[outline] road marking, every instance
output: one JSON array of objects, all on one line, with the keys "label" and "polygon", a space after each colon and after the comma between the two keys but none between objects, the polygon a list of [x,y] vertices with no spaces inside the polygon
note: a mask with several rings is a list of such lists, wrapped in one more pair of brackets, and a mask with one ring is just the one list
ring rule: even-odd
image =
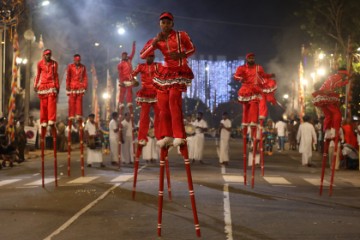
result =
[{"label": "road marking", "polygon": [[339,177],[341,178],[337,178],[340,180],[345,183],[348,183],[356,187],[360,187],[360,179],[354,178],[351,179],[347,178]]},{"label": "road marking", "polygon": [[86,212],[100,201],[105,198],[108,194],[116,188],[121,185],[121,183],[117,183],[111,187],[95,200],[82,209],[78,212],[66,222],[56,230],[44,239],[45,240],[49,240],[56,235],[57,235],[62,231],[69,227],[72,223],[76,221],[80,216]]},{"label": "road marking", "polygon": [[0,186],[2,186],[16,182],[22,180],[20,179],[11,179],[7,180],[1,180],[0,182]]},{"label": "road marking", "polygon": [[282,177],[274,177],[276,176],[271,177],[267,176],[268,177],[263,177],[265,181],[266,181],[272,185],[291,185],[291,183],[289,181]]},{"label": "road marking", "polygon": [[[35,181],[25,184],[25,186],[38,186],[42,185],[42,179]],[[45,178],[44,180],[45,184],[47,184],[55,181],[55,178]]]},{"label": "road marking", "polygon": [[226,184],[224,184],[223,192],[224,196],[224,220],[225,224],[224,228],[227,240],[233,240],[232,231],[232,221],[231,216],[230,201],[229,190],[229,186],[226,182]]},{"label": "road marking", "polygon": [[71,181],[67,182],[67,184],[79,184],[88,183],[98,178],[99,177],[80,177],[78,178],[77,178]]},{"label": "road marking", "polygon": [[[322,180],[319,178],[304,178],[305,181],[311,184],[316,186],[320,186],[320,182]],[[323,184],[323,186],[329,186],[330,184],[330,182],[324,179]],[[334,183],[333,186],[335,186]]]},{"label": "road marking", "polygon": [[235,175],[223,175],[223,178],[225,182],[236,183],[243,183],[244,181],[244,180],[243,176]]},{"label": "road marking", "polygon": [[125,182],[129,180],[129,179],[133,177],[133,174],[124,174],[126,175],[121,175],[111,180],[111,182]]}]

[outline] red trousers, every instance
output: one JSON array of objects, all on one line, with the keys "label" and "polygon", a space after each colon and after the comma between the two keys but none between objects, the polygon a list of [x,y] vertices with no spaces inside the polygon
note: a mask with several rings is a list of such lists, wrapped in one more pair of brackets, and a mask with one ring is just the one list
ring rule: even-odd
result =
[{"label": "red trousers", "polygon": [[139,127],[138,140],[146,140],[147,142],[147,134],[149,129],[150,121],[150,108],[153,107],[154,113],[154,121],[155,137],[157,138],[161,137],[159,135],[159,109],[157,105],[157,103],[147,103],[143,102],[142,104],[141,102],[140,120]]},{"label": "red trousers", "polygon": [[120,87],[119,104],[124,104],[124,99],[126,99],[127,104],[131,103],[132,105],[132,99],[133,101],[132,95],[133,95],[132,91],[132,87]]},{"label": "red trousers", "polygon": [[69,95],[68,104],[68,117],[71,119],[75,117],[76,116],[82,117],[83,112],[82,109],[82,102],[83,94],[71,94]]},{"label": "red trousers", "polygon": [[56,115],[57,103],[56,105],[57,100],[57,96],[55,95],[39,95],[40,103],[40,123],[43,124],[48,124],[49,122],[49,125],[56,123]]},{"label": "red trousers", "polygon": [[171,88],[168,90],[162,91],[158,91],[157,94],[158,106],[160,111],[159,116],[160,120],[159,121],[159,133],[160,138],[168,136],[169,137],[180,138],[185,139],[186,135],[184,127],[182,108],[182,91],[175,88]]},{"label": "red trousers", "polygon": [[265,119],[267,117],[268,113],[267,102],[266,97],[263,93],[263,95],[259,103],[259,118],[261,119]]},{"label": "red trousers", "polygon": [[325,117],[324,120],[324,131],[328,129],[334,128],[335,129],[340,129],[341,125],[342,116],[341,113],[338,103],[334,104],[329,103],[329,104],[321,106],[321,108],[323,112]]},{"label": "red trousers", "polygon": [[[244,125],[256,125],[258,124],[259,108],[259,101],[257,100],[250,100],[252,101],[244,102],[242,104],[243,108],[242,123]],[[265,103],[266,105],[266,100]]]}]

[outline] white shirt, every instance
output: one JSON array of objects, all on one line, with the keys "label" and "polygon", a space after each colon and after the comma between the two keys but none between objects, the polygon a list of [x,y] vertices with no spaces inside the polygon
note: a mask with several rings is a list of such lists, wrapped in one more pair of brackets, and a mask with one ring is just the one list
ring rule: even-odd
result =
[{"label": "white shirt", "polygon": [[231,132],[226,129],[225,128],[231,128],[231,121],[228,119],[224,119],[226,120],[222,119],[220,123],[223,124],[224,128],[223,129],[222,127],[221,129],[220,134],[220,138],[223,139],[229,139],[230,137]]},{"label": "white shirt", "polygon": [[123,136],[131,137],[133,136],[132,132],[133,132],[132,124],[130,120],[129,122],[124,119],[121,123],[122,125],[122,130],[124,135]]},{"label": "white shirt", "polygon": [[275,125],[276,130],[277,128],[277,135],[281,137],[284,137],[285,135],[286,130],[287,126],[286,123],[280,120],[281,121],[278,121]]},{"label": "white shirt", "polygon": [[208,128],[207,122],[205,120],[201,119],[200,121],[196,120],[193,122],[192,123],[193,126],[195,126],[196,130],[195,128],[196,135],[197,134],[203,134],[203,131],[201,129],[197,128],[196,127],[204,128]]},{"label": "white shirt", "polygon": [[112,119],[109,124],[109,138],[112,139],[118,139],[118,132],[113,131],[118,128],[118,125],[116,120]]},{"label": "white shirt", "polygon": [[96,135],[96,128],[95,124],[92,123],[88,120],[86,123],[84,130],[84,131],[88,131],[89,135]]}]

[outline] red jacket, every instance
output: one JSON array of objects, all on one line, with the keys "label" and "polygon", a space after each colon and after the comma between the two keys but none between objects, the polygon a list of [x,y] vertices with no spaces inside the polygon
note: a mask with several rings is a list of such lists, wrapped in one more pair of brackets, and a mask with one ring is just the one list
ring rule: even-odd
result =
[{"label": "red jacket", "polygon": [[150,65],[146,63],[138,64],[138,65],[135,70],[131,73],[131,76],[132,78],[141,73],[141,79],[142,87],[154,89],[153,82],[154,73],[160,64],[155,62],[151,64]]},{"label": "red jacket", "polygon": [[119,79],[120,82],[129,81],[131,80],[131,75],[130,77],[132,70],[132,64],[131,62],[134,56],[135,52],[135,45],[134,43],[132,47],[132,51],[131,53],[128,57],[128,60],[125,61],[123,60],[122,59],[118,65],[118,69]]},{"label": "red jacket", "polygon": [[[172,30],[165,41],[159,41],[155,47],[152,44],[153,40],[148,42],[145,46],[143,50],[141,51],[140,56],[144,60],[148,55],[152,54],[154,50],[159,49],[162,53],[164,57],[165,64],[163,65],[166,67],[178,67],[183,65],[187,65],[187,58],[195,52],[195,48],[189,36],[186,32],[182,31],[178,31]],[[186,54],[186,58],[178,59],[180,60],[175,60],[171,59],[170,54],[172,52],[176,52],[180,53],[183,52]]]},{"label": "red jacket", "polygon": [[38,62],[37,69],[37,74],[34,83],[34,88],[37,92],[40,95],[57,94],[59,90],[58,68],[58,64],[55,60],[51,60],[47,62],[43,59]]},{"label": "red jacket", "polygon": [[81,63],[78,67],[73,63],[68,65],[67,72],[66,85],[67,93],[70,94],[82,94],[86,91],[88,82],[86,67],[82,64]]},{"label": "red jacket", "polygon": [[270,78],[273,76],[270,74],[266,74],[264,71],[262,66],[256,64],[252,66],[245,64],[246,65],[239,66],[236,71],[234,75],[235,80],[241,81],[243,85],[257,85],[261,86],[266,82],[265,80],[266,78]]}]

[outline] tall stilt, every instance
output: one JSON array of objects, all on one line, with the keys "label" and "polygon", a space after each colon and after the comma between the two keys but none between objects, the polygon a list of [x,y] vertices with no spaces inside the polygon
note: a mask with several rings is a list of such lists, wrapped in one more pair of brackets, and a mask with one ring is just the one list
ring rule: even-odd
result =
[{"label": "tall stilt", "polygon": [[121,105],[123,104],[119,103],[120,104],[119,111],[118,126],[119,130],[118,143],[118,167],[120,170],[121,166],[121,146],[122,142],[121,144],[122,134],[122,123],[121,125],[122,117],[123,107]]},{"label": "tall stilt", "polygon": [[46,127],[41,127],[41,136],[40,140],[41,156],[41,165],[42,181],[42,186],[44,189],[45,185],[44,178],[45,173],[44,166],[44,157],[45,141],[45,137],[47,129]]},{"label": "tall stilt", "polygon": [[[135,129],[134,119],[134,115],[133,108],[132,104],[128,104],[128,106],[131,118],[132,125],[132,129]],[[133,148],[133,152],[134,156],[136,155],[135,148],[136,150],[135,145],[135,134],[133,130],[132,134]]]},{"label": "tall stilt", "polygon": [[56,125],[52,125],[52,129],[53,143],[54,159],[54,172],[55,184],[56,188],[58,186],[57,171],[57,130],[55,126]]},{"label": "tall stilt", "polygon": [[331,164],[331,177],[330,181],[329,196],[332,196],[333,186],[334,180],[335,168],[337,156],[338,147],[339,137],[339,129],[336,129],[335,136],[335,142],[334,153]]},{"label": "tall stilt", "polygon": [[164,169],[166,154],[167,148],[163,147],[165,148],[161,148],[160,159],[160,166],[159,183],[158,202],[158,221],[157,232],[159,237],[161,236],[162,224],[162,218],[163,200],[164,181]]},{"label": "tall stilt", "polygon": [[165,167],[167,180],[168,192],[169,200],[172,201],[171,183],[170,178],[170,171],[168,157],[168,149],[166,150],[165,163]]},{"label": "tall stilt", "polygon": [[67,169],[68,176],[70,176],[71,166],[71,133],[72,125],[72,121],[70,118],[68,121],[68,148]]},{"label": "tall stilt", "polygon": [[255,178],[255,163],[257,148],[257,128],[256,126],[252,126],[251,129],[251,134],[253,141],[253,150],[252,167],[252,171],[251,184],[252,188],[254,188]]},{"label": "tall stilt", "polygon": [[187,175],[189,192],[191,202],[192,206],[194,221],[195,228],[196,234],[199,237],[201,237],[200,225],[199,224],[196,206],[194,190],[193,189],[193,185],[191,172],[190,163],[188,155],[188,151],[187,144],[184,144],[180,146],[180,151],[184,159],[185,166]]},{"label": "tall stilt", "polygon": [[247,126],[243,126],[243,165],[244,171],[243,169],[244,173],[244,184],[246,187],[247,183]]},{"label": "tall stilt", "polygon": [[142,151],[143,145],[139,145],[138,143],[137,147],[137,151],[135,156],[134,171],[133,186],[132,197],[133,201],[135,198],[136,190],[137,178],[139,163],[139,159],[141,155]]},{"label": "tall stilt", "polygon": [[83,123],[82,119],[79,119],[78,122],[79,126],[80,140],[80,153],[81,169],[81,174],[83,178],[85,174],[84,171],[85,168],[84,167],[85,163],[84,165],[84,144],[83,137],[84,133],[83,128]]},{"label": "tall stilt", "polygon": [[325,139],[325,142],[323,152],[322,165],[321,178],[320,185],[320,189],[319,193],[321,197],[323,189],[323,184],[325,171],[326,165],[328,154],[329,145],[330,141],[329,139]]},{"label": "tall stilt", "polygon": [[260,156],[261,172],[262,176],[264,176],[264,148],[263,133],[263,129],[264,119],[260,119],[260,141],[259,145],[260,149]]}]

